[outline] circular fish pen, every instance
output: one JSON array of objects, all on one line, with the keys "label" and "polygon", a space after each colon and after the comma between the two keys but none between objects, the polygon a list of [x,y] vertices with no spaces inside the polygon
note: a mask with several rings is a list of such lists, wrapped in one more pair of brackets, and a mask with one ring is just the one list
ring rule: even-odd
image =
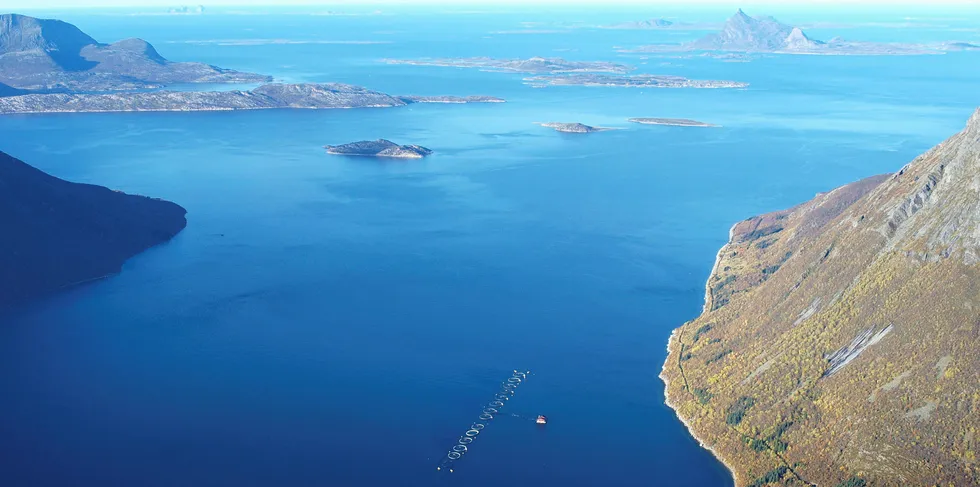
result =
[{"label": "circular fish pen", "polygon": [[524,371],[514,370],[512,375],[501,384],[499,391],[494,394],[492,400],[482,407],[477,422],[472,423],[441,460],[437,467],[439,471],[453,472],[455,462],[471,451],[471,445],[479,435],[513,396],[520,385],[525,382],[531,371]]}]

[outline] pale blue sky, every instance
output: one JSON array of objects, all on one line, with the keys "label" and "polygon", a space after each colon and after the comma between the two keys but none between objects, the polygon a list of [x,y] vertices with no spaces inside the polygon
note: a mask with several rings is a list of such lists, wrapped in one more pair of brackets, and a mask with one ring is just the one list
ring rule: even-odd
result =
[{"label": "pale blue sky", "polygon": [[[419,4],[449,6],[472,6],[510,4],[519,5],[589,5],[630,4],[647,6],[661,4],[676,6],[694,4],[739,7],[777,5],[784,8],[791,4],[800,6],[831,5],[841,7],[875,5],[914,5],[925,6],[923,0],[734,0],[454,0],[450,2],[443,0],[338,0],[331,1],[315,0],[157,0],[0,0],[0,10],[52,8],[121,7],[170,7],[184,5],[229,6],[291,5],[320,6],[367,5],[404,5]],[[980,0],[930,0],[927,5],[950,5],[975,7],[980,8]]]}]

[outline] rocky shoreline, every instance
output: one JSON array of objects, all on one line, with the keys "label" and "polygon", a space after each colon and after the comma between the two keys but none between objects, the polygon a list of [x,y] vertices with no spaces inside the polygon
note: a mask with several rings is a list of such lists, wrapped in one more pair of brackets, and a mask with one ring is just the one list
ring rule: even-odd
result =
[{"label": "rocky shoreline", "polygon": [[[669,393],[670,385],[669,379],[665,373],[666,368],[668,368],[669,360],[664,363],[659,377],[664,383],[665,387],[664,391],[665,405],[675,412],[675,415],[688,431],[689,435],[697,441],[700,447],[708,451],[727,469],[733,480],[733,484],[736,486],[740,485],[737,474],[733,467],[712,447],[696,434],[688,420],[681,415],[675,406],[671,401]],[[676,335],[680,328],[673,330],[667,342],[667,353],[668,357],[671,355],[673,343]]]}]

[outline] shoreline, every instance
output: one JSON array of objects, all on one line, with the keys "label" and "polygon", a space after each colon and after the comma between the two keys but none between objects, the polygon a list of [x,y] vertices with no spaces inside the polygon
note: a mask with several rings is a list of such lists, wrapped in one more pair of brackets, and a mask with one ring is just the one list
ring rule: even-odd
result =
[{"label": "shoreline", "polygon": [[669,390],[670,380],[663,374],[668,365],[673,342],[679,328],[675,328],[671,333],[667,343],[667,357],[658,378],[665,384],[664,394],[665,398],[664,404],[668,407],[675,413],[675,415],[685,427],[691,437],[697,441],[700,447],[710,452],[725,468],[729,473],[733,481],[733,485],[737,487],[739,484],[737,474],[731,465],[726,462],[713,447],[709,446],[700,438],[695,434],[688,420],[681,415],[671,402],[669,394]]},{"label": "shoreline", "polygon": [[[708,307],[713,298],[711,294],[711,288],[710,283],[712,276],[716,275],[719,266],[721,262],[722,256],[725,251],[732,242],[735,229],[741,221],[737,223],[733,224],[729,231],[728,240],[722,247],[720,247],[716,255],[716,258],[710,272],[706,282],[704,303],[702,307],[702,314],[708,311]],[[668,344],[668,354],[669,352],[669,342]],[[670,338],[673,339],[673,333]]]}]

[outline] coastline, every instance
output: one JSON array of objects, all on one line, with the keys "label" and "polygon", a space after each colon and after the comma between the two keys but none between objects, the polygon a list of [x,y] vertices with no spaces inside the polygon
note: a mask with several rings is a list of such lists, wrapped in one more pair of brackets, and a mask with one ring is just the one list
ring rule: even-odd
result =
[{"label": "coastline", "polygon": [[[712,299],[710,281],[712,276],[716,275],[723,254],[728,247],[732,242],[735,229],[740,222],[733,224],[730,228],[727,242],[719,249],[705,285],[705,294],[704,303],[702,309],[702,314],[708,311],[708,307],[711,300]],[[668,354],[669,352],[669,342],[668,344]],[[673,339],[673,333],[670,338]]]},{"label": "coastline", "polygon": [[665,383],[664,395],[665,399],[664,404],[674,411],[675,415],[686,428],[691,437],[697,441],[700,447],[710,452],[728,471],[732,478],[734,487],[740,486],[737,474],[732,466],[727,463],[714,448],[706,444],[701,438],[696,435],[687,419],[683,417],[672,403],[670,399],[669,390],[670,383],[669,379],[665,377],[664,372],[670,362],[671,348],[679,328],[675,328],[671,333],[667,343],[667,358],[658,377]]}]

